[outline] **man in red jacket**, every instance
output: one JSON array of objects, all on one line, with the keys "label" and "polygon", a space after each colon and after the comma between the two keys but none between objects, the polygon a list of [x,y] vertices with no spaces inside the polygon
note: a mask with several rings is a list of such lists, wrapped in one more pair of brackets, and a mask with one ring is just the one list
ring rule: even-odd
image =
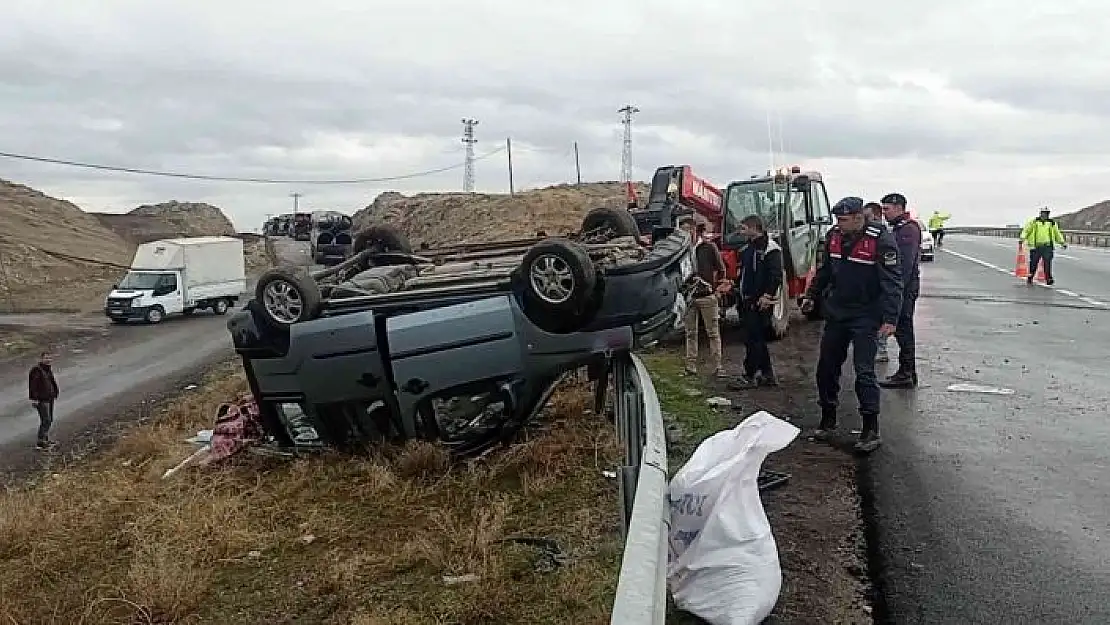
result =
[{"label": "man in red jacket", "polygon": [[53,419],[54,403],[60,393],[52,369],[52,360],[49,353],[43,352],[38,363],[29,372],[29,398],[38,413],[40,420],[40,425],[38,431],[36,448],[42,450],[47,449],[53,445],[48,436]]}]

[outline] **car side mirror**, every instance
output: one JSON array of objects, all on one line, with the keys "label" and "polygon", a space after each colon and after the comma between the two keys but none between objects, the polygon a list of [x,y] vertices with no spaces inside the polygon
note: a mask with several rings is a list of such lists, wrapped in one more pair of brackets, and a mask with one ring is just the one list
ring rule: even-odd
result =
[{"label": "car side mirror", "polygon": [[111,288],[113,289],[111,290],[117,290],[119,289],[119,285],[117,284],[113,284]]}]

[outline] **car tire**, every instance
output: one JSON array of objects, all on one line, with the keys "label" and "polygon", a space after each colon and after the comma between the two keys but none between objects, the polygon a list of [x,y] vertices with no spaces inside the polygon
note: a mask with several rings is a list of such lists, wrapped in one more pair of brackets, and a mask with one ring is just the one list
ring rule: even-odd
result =
[{"label": "car tire", "polygon": [[554,333],[567,333],[579,330],[588,323],[596,311],[598,276],[596,268],[583,248],[570,240],[561,238],[550,238],[533,245],[525,255],[517,271],[522,286],[524,310],[529,319],[543,330]]},{"label": "car tire", "polygon": [[294,324],[316,318],[319,314],[322,297],[318,285],[311,277],[300,271],[288,268],[275,268],[267,271],[259,278],[255,291],[255,298],[260,304],[258,309],[266,323],[276,328],[285,329]]},{"label": "car tire", "polygon": [[413,249],[411,243],[407,237],[397,229],[388,225],[375,225],[361,231],[355,236],[353,244],[353,253],[357,254],[369,249],[379,252],[391,252],[412,253]]},{"label": "car tire", "polygon": [[219,299],[212,303],[211,309],[215,315],[225,315],[228,311],[230,307],[229,302],[225,299]]},{"label": "car tire", "polygon": [[160,306],[152,306],[145,314],[144,319],[147,324],[158,324],[165,318],[165,310]]},{"label": "car tire", "polygon": [[585,236],[592,232],[596,232],[596,236],[602,238],[606,241],[616,238],[630,236],[635,237],[639,236],[639,228],[632,214],[626,209],[603,207],[590,210],[583,219],[580,233]]}]

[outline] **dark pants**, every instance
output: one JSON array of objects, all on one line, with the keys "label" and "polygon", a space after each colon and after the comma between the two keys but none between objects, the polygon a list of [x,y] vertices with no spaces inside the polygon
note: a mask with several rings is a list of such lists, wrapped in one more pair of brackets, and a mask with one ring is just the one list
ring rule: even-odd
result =
[{"label": "dark pants", "polygon": [[41,401],[36,403],[36,407],[40,420],[37,437],[38,442],[42,443],[48,441],[48,434],[53,421],[54,403],[53,399],[46,401]]},{"label": "dark pants", "polygon": [[944,237],[944,228],[938,228],[931,231],[932,236],[933,234],[934,241],[937,246],[941,245]]},{"label": "dark pants", "polygon": [[880,411],[880,392],[875,372],[875,361],[877,346],[876,337],[880,323],[878,319],[865,318],[845,320],[826,320],[821,340],[816,376],[820,406],[824,415],[835,415],[839,403],[840,381],[842,366],[846,359],[849,346],[852,346],[855,377],[855,391],[859,404],[859,410],[865,430],[877,431],[877,417]]},{"label": "dark pants", "polygon": [[1046,281],[1053,281],[1052,266],[1052,262],[1054,254],[1054,247],[1050,245],[1045,246],[1035,247],[1030,249],[1029,258],[1030,265],[1029,274],[1029,279],[1031,279],[1036,275],[1038,264],[1043,260],[1044,272]]},{"label": "dark pants", "polygon": [[899,370],[908,373],[915,373],[916,369],[915,362],[915,346],[914,315],[918,293],[914,292],[904,292],[901,312],[896,327],[895,338],[899,347]]},{"label": "dark pants", "polygon": [[741,304],[740,308],[742,312],[745,331],[745,343],[746,353],[744,361],[744,374],[749,377],[759,373],[766,377],[773,377],[773,370],[770,353],[767,342],[767,334],[771,325],[771,310],[762,311],[754,308],[754,306]]}]

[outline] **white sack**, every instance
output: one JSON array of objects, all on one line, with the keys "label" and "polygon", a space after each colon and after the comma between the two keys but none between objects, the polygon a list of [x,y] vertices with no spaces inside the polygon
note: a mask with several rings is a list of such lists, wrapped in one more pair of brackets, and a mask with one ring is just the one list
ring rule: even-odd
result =
[{"label": "white sack", "polygon": [[678,607],[703,619],[712,625],[757,625],[771,613],[777,601],[781,586],[781,571],[776,545],[760,499],[756,478],[767,455],[784,448],[796,438],[800,429],[761,410],[732,429],[719,432],[702,442],[689,460],[672,479],[669,486],[671,525],[669,538],[668,585]]}]

